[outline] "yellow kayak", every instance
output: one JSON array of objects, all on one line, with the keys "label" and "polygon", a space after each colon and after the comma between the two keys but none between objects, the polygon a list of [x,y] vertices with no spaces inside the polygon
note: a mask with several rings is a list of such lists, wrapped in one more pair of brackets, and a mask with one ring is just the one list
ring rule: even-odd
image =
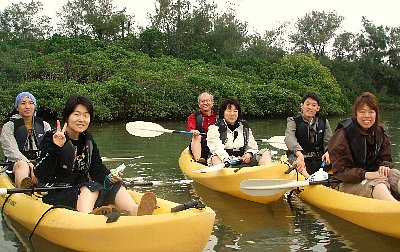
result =
[{"label": "yellow kayak", "polygon": [[179,159],[179,165],[182,171],[186,176],[210,189],[228,194],[242,199],[265,204],[273,202],[279,199],[283,196],[284,192],[269,196],[252,196],[244,194],[240,189],[240,184],[243,180],[259,178],[260,179],[294,179],[295,173],[294,171],[289,174],[285,174],[289,167],[287,164],[280,162],[275,162],[271,164],[262,166],[244,167],[235,173],[233,168],[224,168],[221,170],[213,172],[200,173],[195,171],[206,168],[206,166],[194,161],[187,147],[182,153]]},{"label": "yellow kayak", "polygon": [[298,195],[305,201],[321,209],[355,224],[370,230],[400,239],[400,202],[393,202],[374,199],[359,196],[337,191],[337,190],[321,185],[314,185],[301,188],[304,190]]},{"label": "yellow kayak", "polygon": [[[156,204],[160,207],[154,211],[153,215],[141,216],[121,216],[116,222],[106,223],[107,217],[103,215],[96,215],[83,213],[62,208],[56,208],[44,213],[52,206],[42,202],[41,198],[35,194],[31,196],[21,193],[14,193],[7,199],[8,195],[0,195],[0,203],[4,208],[4,214],[21,225],[32,231],[39,220],[43,216],[34,233],[58,245],[71,249],[81,251],[202,251],[206,245],[212,232],[215,216],[214,211],[209,208],[199,209],[189,209],[171,214],[171,209],[179,204],[158,198]],[[0,177],[0,187],[7,188],[14,188],[7,175],[3,173]],[[135,201],[139,202],[142,194],[133,191],[129,191]]]}]

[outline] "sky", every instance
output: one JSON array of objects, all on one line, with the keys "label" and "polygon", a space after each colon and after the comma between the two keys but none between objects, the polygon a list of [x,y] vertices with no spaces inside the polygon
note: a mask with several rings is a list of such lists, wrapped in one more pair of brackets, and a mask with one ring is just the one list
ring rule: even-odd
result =
[{"label": "sky", "polygon": [[[255,31],[261,34],[266,30],[270,30],[277,27],[281,23],[285,21],[289,21],[293,23],[299,18],[303,17],[312,10],[329,12],[334,11],[345,18],[342,24],[342,29],[354,33],[361,31],[362,27],[361,16],[366,16],[374,25],[379,26],[400,27],[400,18],[398,17],[400,8],[400,0],[382,0],[378,1],[358,0],[253,0],[229,0],[235,6],[237,17],[240,21],[248,23],[248,28],[249,32]],[[154,12],[155,1],[151,0],[114,0],[113,2],[117,9],[121,11],[123,7],[127,7],[127,13],[135,15],[135,21],[137,25],[145,26],[148,24],[147,15]],[[44,8],[43,14],[53,18],[53,25],[55,29],[56,17],[56,12],[60,10],[61,6],[65,4],[68,0],[41,0]],[[0,0],[0,11],[13,3],[28,2],[32,0]],[[226,0],[214,0],[221,10],[227,7]]]}]

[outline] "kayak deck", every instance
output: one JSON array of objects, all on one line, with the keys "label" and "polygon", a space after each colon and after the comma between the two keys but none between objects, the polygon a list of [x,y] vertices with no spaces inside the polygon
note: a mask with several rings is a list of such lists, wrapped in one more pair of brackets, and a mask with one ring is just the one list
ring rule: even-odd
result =
[{"label": "kayak deck", "polygon": [[221,170],[213,172],[201,173],[195,171],[206,168],[206,166],[194,161],[187,147],[182,153],[179,159],[179,165],[183,173],[191,179],[213,190],[221,192],[243,199],[265,204],[273,202],[279,199],[283,196],[284,192],[279,193],[271,196],[251,196],[244,193],[240,190],[240,183],[244,180],[257,178],[260,179],[293,179],[295,175],[295,171],[289,174],[285,174],[289,167],[287,164],[281,162],[277,162],[267,165],[248,167],[244,167],[236,172],[231,168],[224,168]]},{"label": "kayak deck", "polygon": [[[189,209],[175,213],[171,213],[171,209],[179,204],[161,199],[157,199],[157,204],[159,208],[154,211],[153,215],[139,216],[122,216],[115,222],[106,224],[107,216],[88,214],[62,208],[53,209],[45,213],[52,206],[42,202],[41,197],[34,195],[30,196],[22,193],[14,193],[7,199],[8,195],[1,195],[0,204],[4,205],[4,214],[31,231],[43,215],[45,215],[36,228],[35,233],[47,240],[64,247],[81,251],[106,251],[110,250],[125,251],[202,251],[206,245],[211,234],[216,214],[210,208],[198,209]],[[7,175],[0,174],[0,187],[13,188],[12,184]],[[134,191],[128,191],[135,201],[139,202],[142,194]]]}]

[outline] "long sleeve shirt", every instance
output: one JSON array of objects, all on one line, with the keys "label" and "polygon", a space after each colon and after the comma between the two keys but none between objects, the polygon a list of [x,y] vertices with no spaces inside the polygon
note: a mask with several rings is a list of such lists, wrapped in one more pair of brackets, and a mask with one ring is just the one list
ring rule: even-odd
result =
[{"label": "long sleeve shirt", "polygon": [[[7,159],[7,160],[12,162],[16,162],[20,160],[27,162],[31,161],[20,152],[17,141],[15,136],[14,135],[14,122],[10,121],[6,123],[3,126],[1,133],[0,140],[2,147],[4,155]],[[51,130],[50,124],[44,121],[43,120],[44,126],[44,131],[46,132]],[[16,115],[12,117],[16,119],[22,118],[21,117],[20,115]],[[34,145],[34,149],[38,149],[39,147]],[[35,143],[34,139],[32,139],[32,143]],[[33,138],[33,136],[30,137]]]},{"label": "long sleeve shirt", "polygon": [[[287,125],[285,133],[285,137],[284,141],[288,149],[288,150],[293,152],[292,154],[288,156],[289,162],[293,162],[296,158],[294,154],[297,151],[303,151],[302,147],[299,143],[296,136],[296,123],[294,119],[294,117],[288,117],[287,120]],[[332,132],[328,119],[326,119],[326,122],[324,132],[324,150],[326,150],[328,146],[328,144],[332,136]],[[316,131],[317,126],[316,122],[311,124],[303,117],[304,122],[308,123],[310,128]]]},{"label": "long sleeve shirt", "polygon": [[[202,112],[203,121],[202,126],[204,130],[205,133],[207,133],[209,126],[214,124],[216,120],[216,114],[212,111],[211,115],[209,116],[203,113]],[[196,130],[196,117],[194,113],[190,115],[189,116],[187,122],[187,131]]]},{"label": "long sleeve shirt", "polygon": [[[347,135],[345,129],[341,128],[333,135],[328,146],[331,163],[332,163],[333,177],[347,183],[357,183],[365,179],[366,170],[360,167],[355,167],[355,163],[353,159],[352,153]],[[384,165],[393,168],[390,144],[389,140],[386,134],[384,134],[384,139],[383,144],[381,148],[378,153],[377,157],[374,161],[379,165]]]},{"label": "long sleeve shirt", "polygon": [[[222,160],[226,159],[225,158],[229,159],[229,155],[225,149],[231,149],[235,151],[239,151],[244,145],[243,129],[243,125],[241,123],[233,132],[227,127],[227,139],[225,143],[222,143],[220,136],[219,127],[215,125],[211,125],[208,130],[207,135],[207,144],[209,148],[211,153],[218,156]],[[245,153],[249,153],[256,154],[258,151],[258,146],[250,129],[249,131],[248,144],[245,149]],[[236,131],[237,136],[235,139],[234,137]]]}]

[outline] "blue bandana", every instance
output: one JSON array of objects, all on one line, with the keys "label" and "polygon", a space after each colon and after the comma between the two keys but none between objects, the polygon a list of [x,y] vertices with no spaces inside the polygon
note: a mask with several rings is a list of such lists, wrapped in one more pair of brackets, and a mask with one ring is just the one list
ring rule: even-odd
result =
[{"label": "blue bandana", "polygon": [[21,99],[26,97],[31,99],[34,103],[35,111],[34,116],[36,113],[37,107],[37,103],[36,99],[31,93],[27,92],[20,92],[22,93],[18,94],[15,100],[15,107],[18,107],[19,103]]}]

